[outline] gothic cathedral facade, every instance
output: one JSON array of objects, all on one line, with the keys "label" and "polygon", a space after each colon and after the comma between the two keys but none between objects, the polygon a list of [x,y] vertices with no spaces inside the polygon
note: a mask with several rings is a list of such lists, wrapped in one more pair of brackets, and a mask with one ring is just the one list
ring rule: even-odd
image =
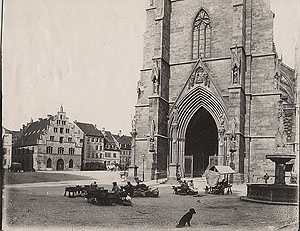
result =
[{"label": "gothic cathedral facade", "polygon": [[230,165],[237,173],[235,177],[242,181],[248,181],[265,173],[274,171],[273,163],[264,157],[268,154],[272,154],[276,148],[276,137],[280,121],[279,117],[283,116],[285,137],[284,152],[295,152],[295,90],[296,86],[295,71],[284,64],[278,57],[273,39],[273,19],[275,15],[270,11],[270,0],[149,0],[146,11],[146,29],[144,37],[143,66],[137,88],[138,99],[135,108],[135,116],[133,122],[133,144],[134,164],[138,167],[137,174],[140,178],[143,172],[146,179],[153,179],[157,173],[173,180],[177,176],[194,177],[201,176],[210,165]]}]

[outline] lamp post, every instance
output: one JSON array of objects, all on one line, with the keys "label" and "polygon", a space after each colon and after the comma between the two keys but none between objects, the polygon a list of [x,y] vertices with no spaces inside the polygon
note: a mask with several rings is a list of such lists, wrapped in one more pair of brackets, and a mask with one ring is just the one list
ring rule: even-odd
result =
[{"label": "lamp post", "polygon": [[143,180],[144,183],[144,164],[145,154],[142,154],[142,161],[143,161],[142,166],[143,176],[142,174]]}]

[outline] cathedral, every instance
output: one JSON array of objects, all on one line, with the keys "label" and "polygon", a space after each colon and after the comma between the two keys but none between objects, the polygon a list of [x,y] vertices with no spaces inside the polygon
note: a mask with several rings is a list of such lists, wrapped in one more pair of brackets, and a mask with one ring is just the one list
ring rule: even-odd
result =
[{"label": "cathedral", "polygon": [[260,178],[267,172],[274,176],[274,163],[266,159],[266,155],[276,153],[276,139],[280,136],[282,152],[296,154],[298,147],[296,124],[297,82],[295,70],[284,64],[277,54],[273,36],[273,20],[275,16],[270,9],[270,0],[149,0],[146,11],[146,30],[144,36],[143,65],[137,88],[138,98],[132,123],[133,142],[132,147],[132,165],[136,166],[136,173],[139,178],[143,175],[146,179],[153,179],[157,176],[175,180],[178,175],[185,177],[201,177],[207,168],[213,165],[229,166],[236,171],[234,179],[241,182],[248,182]]}]

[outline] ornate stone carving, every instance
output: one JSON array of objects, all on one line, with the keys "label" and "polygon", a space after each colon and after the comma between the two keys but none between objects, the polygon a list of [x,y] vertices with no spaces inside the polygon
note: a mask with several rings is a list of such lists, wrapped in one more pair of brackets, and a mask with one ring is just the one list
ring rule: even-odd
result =
[{"label": "ornate stone carving", "polygon": [[144,86],[141,81],[142,80],[139,80],[137,86],[137,90],[138,98],[139,100],[141,96],[144,91]]},{"label": "ornate stone carving", "polygon": [[231,123],[230,135],[229,137],[230,141],[229,148],[230,148],[230,152],[235,152],[236,150],[236,121],[234,117]]},{"label": "ornate stone carving", "polygon": [[231,66],[232,84],[240,84],[241,65],[241,56],[238,52],[238,50],[237,46],[233,49],[232,50],[232,61]]},{"label": "ornate stone carving", "polygon": [[275,141],[276,147],[277,149],[282,148],[286,146],[286,142],[287,136],[286,132],[284,128],[284,113],[282,101],[280,99],[279,103],[278,120],[279,126],[278,124],[278,129],[275,136]]},{"label": "ornate stone carving", "polygon": [[136,129],[136,116],[133,117],[131,123],[132,121],[132,131],[135,131]]},{"label": "ornate stone carving", "polygon": [[276,57],[274,63],[275,64],[274,75],[274,89],[279,90],[279,86],[281,78],[280,68],[279,61]]},{"label": "ornate stone carving", "polygon": [[220,117],[220,126],[218,130],[219,134],[220,147],[223,147],[224,146],[224,142],[225,126],[225,118],[223,114],[221,114]]},{"label": "ornate stone carving", "polygon": [[158,59],[154,60],[155,64],[153,68],[152,69],[152,74],[151,79],[153,83],[153,93],[155,94],[159,94],[160,78],[160,70],[158,62]]},{"label": "ornate stone carving", "polygon": [[189,83],[188,85],[189,89],[193,87],[194,87],[195,84],[200,84],[204,85],[204,86],[209,88],[210,86],[210,80],[208,75],[205,71],[203,67],[200,66],[195,69],[195,70],[192,74],[190,78]]},{"label": "ornate stone carving", "polygon": [[149,151],[151,152],[155,151],[154,144],[154,138],[156,127],[155,122],[153,119],[151,122],[150,129],[150,133],[149,142],[150,140]]}]

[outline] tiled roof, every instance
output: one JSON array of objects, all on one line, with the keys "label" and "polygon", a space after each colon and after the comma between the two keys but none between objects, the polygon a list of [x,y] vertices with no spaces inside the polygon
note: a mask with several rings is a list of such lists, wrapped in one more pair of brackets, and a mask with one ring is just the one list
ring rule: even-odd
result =
[{"label": "tiled roof", "polygon": [[131,136],[127,136],[123,135],[124,136],[119,137],[118,141],[120,144],[124,144],[131,145],[132,139],[132,137]]},{"label": "tiled roof", "polygon": [[75,122],[75,123],[83,132],[84,133],[87,135],[92,136],[103,137],[103,134],[92,124],[79,122]]},{"label": "tiled roof", "polygon": [[105,137],[104,135],[105,139],[105,143],[107,143],[111,145],[112,147],[112,149],[118,149],[117,145],[113,137],[113,136],[110,131],[105,131]]},{"label": "tiled roof", "polygon": [[50,124],[49,119],[44,119],[37,121],[30,124],[29,125],[22,133],[19,139],[18,138],[14,144],[14,147],[18,147],[27,146],[36,145],[39,137],[47,127],[47,125],[49,125]]}]

